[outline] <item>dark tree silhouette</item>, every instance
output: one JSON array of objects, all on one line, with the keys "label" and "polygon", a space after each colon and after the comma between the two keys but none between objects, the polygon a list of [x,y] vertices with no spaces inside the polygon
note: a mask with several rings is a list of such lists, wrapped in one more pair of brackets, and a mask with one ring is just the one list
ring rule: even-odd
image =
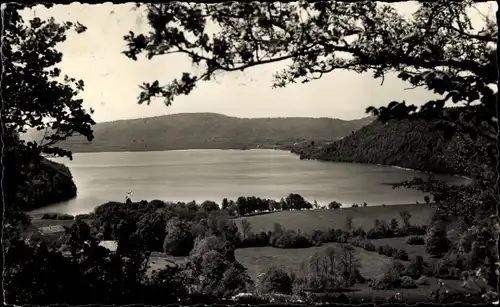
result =
[{"label": "dark tree silhouette", "polygon": [[[71,153],[58,147],[58,143],[76,132],[91,140],[93,138],[92,129],[94,122],[89,113],[82,107],[82,100],[75,97],[84,89],[84,81],[61,75],[61,71],[57,66],[61,61],[63,55],[56,48],[57,44],[65,41],[67,31],[74,30],[79,33],[85,31],[85,27],[78,23],[56,23],[54,19],[44,20],[36,17],[28,21],[22,19],[19,13],[21,9],[30,9],[33,5],[16,4],[12,3],[3,8],[2,57],[3,70],[1,86],[2,94],[2,141],[4,145],[2,153],[2,181],[3,203],[6,210],[6,219],[11,221],[13,226],[19,219],[19,213],[16,213],[16,208],[30,208],[30,198],[24,193],[18,193],[22,187],[29,184],[31,171],[41,163],[41,154],[71,157]],[[28,129],[45,130],[44,138],[36,142],[26,142],[19,138],[20,134],[25,133]]]}]

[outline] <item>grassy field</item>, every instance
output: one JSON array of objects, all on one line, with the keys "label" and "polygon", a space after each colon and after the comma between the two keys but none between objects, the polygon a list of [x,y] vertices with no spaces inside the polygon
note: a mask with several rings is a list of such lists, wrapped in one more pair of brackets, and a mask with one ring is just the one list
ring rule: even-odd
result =
[{"label": "grassy field", "polygon": [[[337,243],[329,243],[322,246],[302,249],[280,249],[268,247],[236,249],[236,260],[246,267],[251,278],[255,280],[258,275],[262,273],[271,265],[277,265],[285,269],[286,271],[296,269],[302,261],[306,261],[315,253],[331,246],[340,252],[341,245]],[[387,298],[399,292],[403,300],[416,303],[426,300],[430,292],[439,288],[437,278],[429,277],[429,285],[424,285],[414,289],[374,290],[363,284],[358,284],[352,287],[353,292],[346,292],[345,295],[358,299],[371,300],[375,298]],[[386,256],[380,255],[376,252],[368,252],[360,248],[355,248],[355,256],[358,260],[360,264],[360,271],[363,276],[370,279],[376,278],[381,275],[386,267],[391,265],[393,259]],[[172,257],[159,254],[153,254],[150,259],[149,273],[162,268],[174,262],[179,263],[185,260],[181,257]],[[462,281],[454,280],[442,280],[444,283],[444,289],[450,292],[472,292],[460,287]],[[380,242],[373,241],[375,245],[390,243],[385,239]],[[399,241],[401,245],[405,241],[398,238],[393,240]],[[409,262],[402,262],[408,266]]]},{"label": "grassy field", "polygon": [[371,206],[354,208],[350,207],[337,210],[320,209],[316,210],[294,211],[285,211],[234,219],[240,228],[242,219],[248,220],[252,227],[252,232],[268,231],[273,229],[274,223],[279,223],[286,229],[298,230],[299,229],[303,232],[309,233],[317,229],[325,230],[331,228],[345,228],[346,216],[352,216],[354,227],[361,227],[366,231],[374,226],[375,219],[390,221],[392,218],[396,218],[401,225],[403,222],[399,213],[406,210],[411,213],[412,217],[410,223],[417,225],[429,225],[434,209],[431,205],[423,204],[414,204],[410,205]]},{"label": "grassy field", "polygon": [[[301,249],[281,249],[270,247],[249,248],[237,249],[235,253],[238,261],[246,267],[251,278],[255,279],[255,277],[264,272],[271,265],[276,265],[281,267],[286,270],[297,268],[301,262],[306,261],[314,254],[331,246],[341,254],[341,245],[337,243],[329,243],[321,246]],[[360,271],[363,276],[367,278],[375,278],[383,273],[383,268],[392,263],[392,259],[374,252],[368,252],[359,248],[355,248],[356,252],[356,258],[360,261],[361,267]]]}]

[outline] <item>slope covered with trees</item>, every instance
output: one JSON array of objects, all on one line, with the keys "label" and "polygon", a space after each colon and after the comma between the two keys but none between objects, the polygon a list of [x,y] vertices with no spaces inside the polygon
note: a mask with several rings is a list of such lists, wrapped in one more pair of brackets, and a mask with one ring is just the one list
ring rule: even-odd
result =
[{"label": "slope covered with trees", "polygon": [[[99,123],[94,126],[94,138],[91,143],[81,136],[71,137],[59,145],[63,148],[75,152],[172,150],[193,149],[232,149],[263,148],[290,148],[295,142],[310,139],[319,141],[334,140],[344,136],[371,122],[374,118],[370,117],[350,121],[328,118],[255,118],[251,119],[231,117],[212,113],[184,113],[156,117],[115,121]],[[30,139],[41,139],[43,135],[42,131],[26,137]]]},{"label": "slope covered with trees", "polygon": [[470,175],[479,170],[479,163],[475,157],[467,153],[467,149],[462,139],[457,136],[450,139],[446,139],[443,132],[435,128],[435,123],[429,123],[423,120],[403,120],[399,121],[391,121],[386,124],[377,121],[365,126],[342,139],[329,144],[316,144],[294,148],[293,152],[299,154],[301,159],[314,159],[330,161],[364,163],[390,165],[430,172]]},{"label": "slope covered with trees", "polygon": [[47,205],[68,200],[77,196],[77,188],[73,180],[70,170],[63,164],[57,163],[43,158],[38,165],[34,165],[30,172],[30,181],[21,188],[24,196],[28,200],[22,210],[32,210]]}]

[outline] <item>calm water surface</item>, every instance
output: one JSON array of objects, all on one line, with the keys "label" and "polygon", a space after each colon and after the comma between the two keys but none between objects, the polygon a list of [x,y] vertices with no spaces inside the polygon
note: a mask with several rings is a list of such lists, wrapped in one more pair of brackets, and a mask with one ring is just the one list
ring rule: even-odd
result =
[{"label": "calm water surface", "polygon": [[[279,199],[291,193],[298,193],[311,202],[315,200],[321,205],[335,200],[347,205],[366,202],[370,205],[415,203],[417,201],[423,202],[423,193],[409,189],[394,189],[388,184],[420,177],[427,178],[428,174],[402,169],[383,166],[313,161],[300,161],[296,155],[284,151],[266,150],[186,150],[180,151],[95,153],[78,153],[73,155],[73,162],[66,159],[53,159],[67,165],[71,171],[78,189],[78,196],[72,200],[33,211],[36,212],[57,212],[75,214],[90,212],[97,206],[109,201],[124,201],[127,192],[133,191],[132,199],[136,201],[157,199],[170,201],[213,200],[220,203],[224,197],[235,200],[240,196],[257,196],[263,198]],[[445,180],[451,183],[467,183],[466,179],[448,176],[436,175],[436,179]]]}]

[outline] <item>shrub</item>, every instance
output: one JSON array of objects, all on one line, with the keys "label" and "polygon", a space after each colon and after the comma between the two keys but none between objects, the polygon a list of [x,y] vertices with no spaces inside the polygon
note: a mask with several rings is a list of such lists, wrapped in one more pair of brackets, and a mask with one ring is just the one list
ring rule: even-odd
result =
[{"label": "shrub", "polygon": [[436,255],[441,255],[445,253],[449,250],[450,246],[450,242],[446,236],[446,231],[445,226],[441,223],[434,223],[432,227],[429,230],[426,236],[426,250],[429,254]]},{"label": "shrub", "polygon": [[401,288],[406,289],[417,288],[418,286],[412,278],[408,276],[402,276],[400,280]]},{"label": "shrub", "polygon": [[407,233],[410,235],[422,236],[426,234],[427,228],[427,226],[425,225],[410,225],[410,226],[405,229],[407,229]]},{"label": "shrub", "polygon": [[328,204],[328,209],[336,210],[340,208],[341,206],[342,208],[342,204],[338,202],[334,201],[333,201]]},{"label": "shrub", "polygon": [[407,269],[406,270],[406,275],[411,277],[415,279],[419,278],[424,272],[426,265],[424,261],[422,256],[416,256],[411,262]]},{"label": "shrub", "polygon": [[270,266],[267,270],[258,280],[257,284],[257,288],[260,293],[265,294],[271,293],[290,294],[292,293],[293,282],[289,275],[282,269],[274,266]]},{"label": "shrub", "polygon": [[58,220],[74,220],[74,216],[69,214],[58,214],[57,217]]},{"label": "shrub", "polygon": [[424,285],[428,285],[430,284],[429,280],[427,276],[420,276],[415,282],[417,286]]},{"label": "shrub", "polygon": [[369,229],[366,235],[367,240],[368,239],[380,239],[384,238],[384,233],[381,232],[381,231],[374,229]]},{"label": "shrub", "polygon": [[420,236],[409,236],[405,241],[406,244],[411,245],[425,245],[425,241],[424,237]]},{"label": "shrub", "polygon": [[386,290],[393,289],[401,285],[401,281],[400,276],[404,271],[404,266],[400,262],[394,261],[390,266],[384,269],[384,274],[380,277],[374,280],[371,284],[371,288],[378,290]]},{"label": "shrub", "polygon": [[408,261],[409,259],[408,253],[404,250],[402,249],[400,249],[396,251],[394,257],[396,259],[404,261]]},{"label": "shrub", "polygon": [[378,249],[378,253],[382,255],[386,255],[387,256],[392,257],[395,249],[388,245],[384,245],[386,246],[379,246]]},{"label": "shrub", "polygon": [[390,222],[390,226],[391,230],[395,231],[396,230],[400,227],[399,226],[398,222],[396,218],[392,218]]},{"label": "shrub", "polygon": [[362,238],[366,237],[366,233],[362,227],[359,227],[355,229],[353,233],[355,236],[364,237]]},{"label": "shrub", "polygon": [[88,219],[93,219],[94,217],[93,213],[88,213],[84,214],[79,214],[75,216],[75,220]]},{"label": "shrub", "polygon": [[444,258],[434,263],[433,270],[433,275],[436,277],[446,279],[460,279],[461,277],[461,269],[460,269],[454,264],[452,259],[446,258]]},{"label": "shrub", "polygon": [[375,251],[376,249],[374,244],[368,241],[366,243],[365,241],[363,248],[368,251]]},{"label": "shrub", "polygon": [[52,220],[57,219],[58,216],[57,213],[46,213],[40,218],[43,219],[47,219]]},{"label": "shrub", "polygon": [[291,230],[287,230],[280,234],[275,234],[271,239],[271,246],[278,248],[303,248],[312,247],[314,244],[305,237]]}]

